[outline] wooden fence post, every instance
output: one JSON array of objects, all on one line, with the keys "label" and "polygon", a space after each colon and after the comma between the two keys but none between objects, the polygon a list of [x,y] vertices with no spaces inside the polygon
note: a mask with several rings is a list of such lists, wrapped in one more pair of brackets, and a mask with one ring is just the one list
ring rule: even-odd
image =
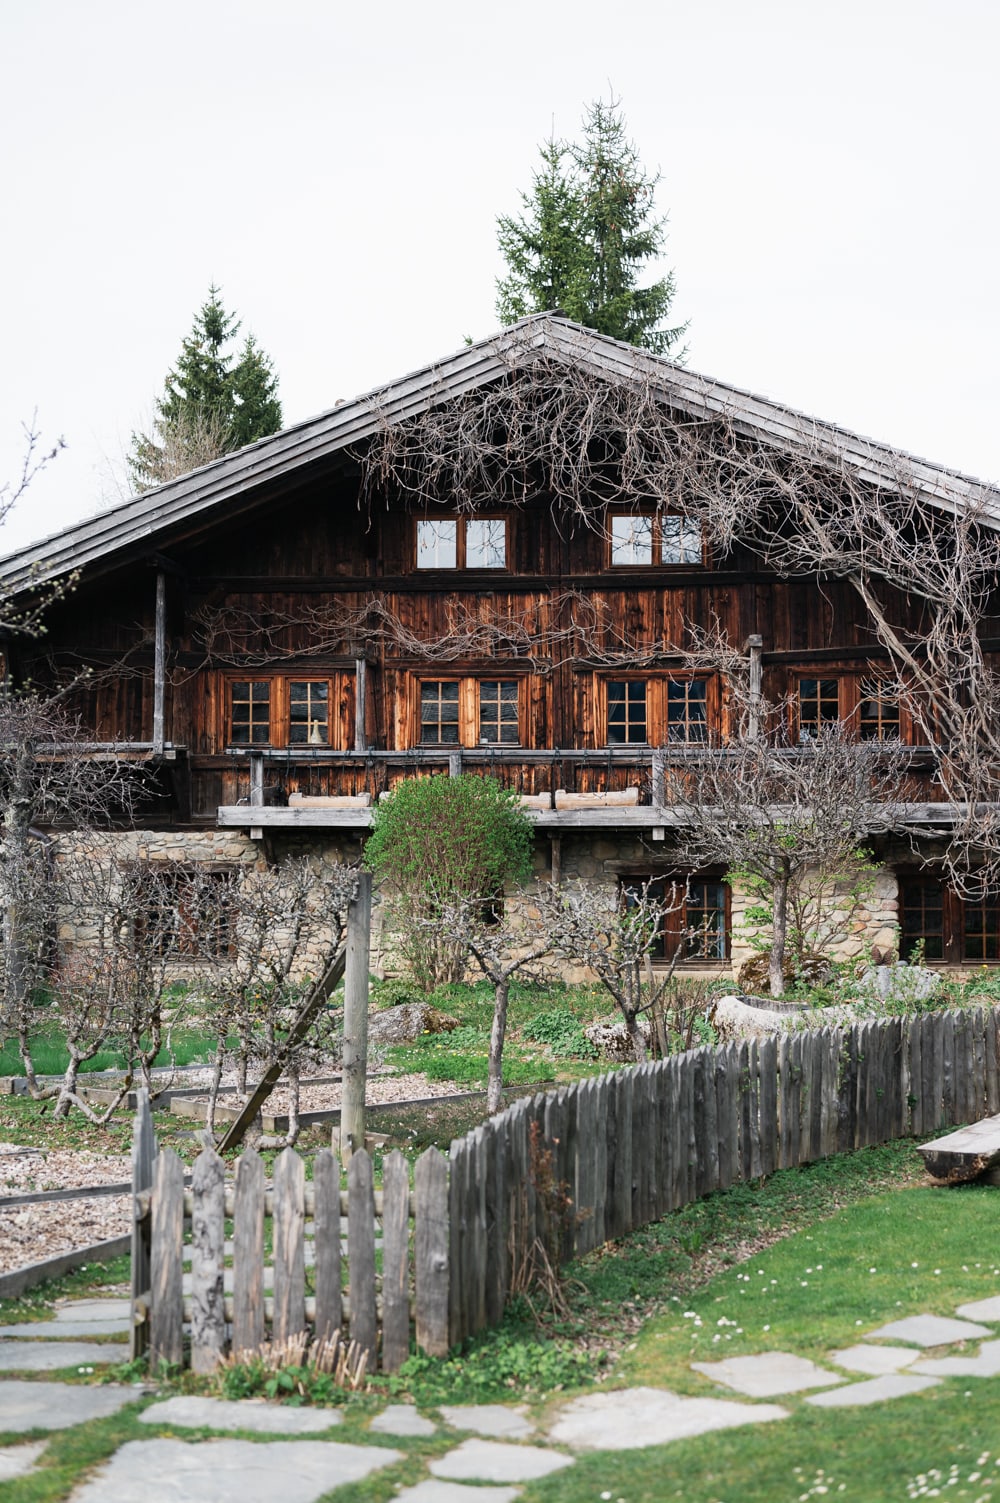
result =
[{"label": "wooden fence post", "polygon": [[232,1340],[233,1352],[254,1351],[263,1343],[265,1334],[263,1277],[264,1261],[265,1177],[263,1161],[255,1150],[247,1149],[236,1165],[233,1245],[234,1312]]},{"label": "wooden fence post", "polygon": [[137,1195],[152,1189],[154,1159],[157,1153],[157,1145],[153,1129],[148,1090],[142,1086],[137,1093],[137,1108],[133,1127],[132,1166],[133,1214],[131,1233],[131,1300],[132,1322],[130,1333],[130,1359],[135,1360],[145,1353],[149,1344],[149,1317],[140,1319],[141,1312],[137,1309],[137,1300],[149,1297],[151,1286],[150,1244],[151,1225],[148,1217],[140,1220]]},{"label": "wooden fence post", "polygon": [[348,1235],[350,1330],[351,1337],[368,1356],[368,1371],[375,1371],[377,1348],[376,1292],[375,1285],[375,1214],[372,1160],[362,1145],[352,1153],[348,1173]]},{"label": "wooden fence post", "polygon": [[383,1272],[382,1369],[387,1372],[396,1372],[409,1355],[409,1176],[406,1159],[399,1150],[394,1150],[383,1162]]},{"label": "wooden fence post", "polygon": [[416,1341],[418,1348],[430,1356],[445,1356],[449,1348],[449,1241],[448,1164],[444,1156],[435,1148],[428,1148],[417,1161],[415,1168],[416,1217],[415,1222]]},{"label": "wooden fence post", "polygon": [[174,1151],[168,1148],[159,1153],[154,1162],[153,1176],[150,1296],[150,1368],[155,1375],[161,1364],[180,1366],[183,1360],[183,1268],[184,1170],[182,1162]]},{"label": "wooden fence post", "polygon": [[285,1148],[274,1163],[273,1240],[274,1268],[274,1312],[272,1332],[273,1340],[279,1342],[297,1334],[305,1329],[304,1194],[304,1164],[292,1148]]},{"label": "wooden fence post", "polygon": [[314,1275],[316,1300],[315,1335],[320,1340],[332,1338],[340,1333],[342,1321],[340,1166],[332,1150],[324,1149],[317,1154],[313,1165],[315,1257]]},{"label": "wooden fence post", "polygon": [[359,872],[357,893],[348,906],[346,942],[345,995],[340,1136],[341,1157],[347,1164],[353,1151],[364,1148],[366,1124],[367,1036],[372,878],[369,872]]},{"label": "wooden fence post", "polygon": [[224,1163],[211,1147],[206,1147],[195,1161],[192,1176],[193,1201],[191,1250],[192,1254],[192,1370],[203,1375],[213,1372],[222,1353],[225,1339],[224,1286]]}]

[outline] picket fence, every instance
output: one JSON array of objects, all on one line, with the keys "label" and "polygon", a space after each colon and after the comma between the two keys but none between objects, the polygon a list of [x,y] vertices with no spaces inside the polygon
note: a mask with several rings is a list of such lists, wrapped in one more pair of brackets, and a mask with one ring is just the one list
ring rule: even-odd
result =
[{"label": "picket fence", "polygon": [[[223,1163],[211,1149],[200,1154],[187,1191],[180,1162],[170,1150],[157,1152],[147,1105],[138,1112],[133,1156],[137,1214],[133,1247],[134,1355],[148,1349],[155,1360],[182,1361],[182,1321],[191,1320],[191,1366],[207,1371],[229,1345],[240,1350],[308,1328],[326,1336],[343,1327],[385,1371],[395,1371],[414,1341],[429,1354],[440,1354],[498,1319],[540,1243],[556,1262],[567,1261],[716,1190],[839,1153],[1000,1113],[998,1013],[982,1009],[885,1020],[700,1049],[525,1098],[452,1143],[447,1159],[432,1148],[416,1162],[412,1192],[406,1162],[398,1152],[385,1160],[382,1192],[374,1192],[368,1154],[354,1154],[343,1193],[338,1161],[328,1150],[317,1155],[310,1185],[299,1157],[288,1149],[276,1161],[273,1186],[265,1186],[262,1162],[251,1150],[240,1157],[234,1185],[225,1183]],[[233,1217],[232,1297],[223,1293],[225,1217]],[[309,1217],[314,1227],[313,1295],[305,1296],[304,1232]],[[265,1295],[264,1219],[272,1216],[273,1296]],[[191,1222],[191,1294],[181,1292],[184,1218]],[[345,1214],[347,1279],[341,1279]]]}]

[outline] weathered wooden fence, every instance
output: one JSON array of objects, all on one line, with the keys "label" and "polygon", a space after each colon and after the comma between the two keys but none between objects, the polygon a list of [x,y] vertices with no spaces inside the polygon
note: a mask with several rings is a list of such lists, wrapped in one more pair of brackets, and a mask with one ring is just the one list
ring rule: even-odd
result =
[{"label": "weathered wooden fence", "polygon": [[[273,1184],[266,1184],[262,1158],[251,1148],[238,1159],[234,1181],[226,1181],[224,1161],[209,1147],[196,1158],[189,1188],[185,1188],[183,1163],[170,1148],[157,1151],[145,1092],[137,1113],[133,1159],[135,1230],[132,1267],[133,1358],[148,1351],[152,1364],[182,1364],[185,1355],[184,1324],[190,1324],[190,1364],[195,1371],[210,1372],[224,1352],[257,1349],[266,1338],[278,1342],[308,1329],[318,1337],[348,1334],[368,1356],[368,1370],[396,1371],[410,1351],[412,1318],[419,1347],[436,1356],[448,1350],[448,1161],[431,1148],[415,1164],[415,1192],[411,1193],[407,1160],[396,1150],[384,1161],[382,1190],[374,1190],[371,1158],[364,1149],[353,1154],[343,1192],[339,1159],[328,1149],[316,1155],[309,1184],[302,1159],[290,1148],[275,1160]],[[307,1266],[308,1222],[312,1230],[313,1261]],[[346,1253],[349,1282],[342,1280]]]},{"label": "weathered wooden fence", "polygon": [[[181,1361],[183,1318],[191,1319],[191,1365],[211,1368],[227,1341],[237,1350],[305,1328],[327,1335],[343,1327],[374,1357],[381,1323],[381,1367],[392,1372],[409,1351],[413,1316],[417,1346],[434,1355],[499,1319],[530,1251],[539,1241],[563,1262],[716,1190],[837,1153],[1000,1113],[997,1012],[980,1010],[865,1023],[696,1050],[524,1099],[451,1144],[448,1160],[431,1149],[416,1163],[413,1192],[402,1154],[386,1159],[382,1192],[374,1192],[367,1153],[352,1156],[347,1193],[340,1191],[339,1164],[330,1152],[318,1154],[309,1186],[299,1157],[287,1149],[276,1162],[273,1188],[264,1186],[262,1161],[251,1150],[238,1161],[235,1185],[226,1185],[222,1160],[208,1150],[196,1162],[191,1190],[184,1189],[181,1163],[169,1149],[156,1155],[151,1125],[138,1114],[134,1152],[137,1220],[133,1264],[136,1354],[149,1348],[155,1360]],[[304,1294],[304,1228],[311,1216],[315,1231],[314,1294]],[[191,1296],[181,1293],[184,1215],[192,1216]],[[225,1217],[233,1217],[232,1298],[223,1289],[223,1233]],[[264,1217],[273,1218],[273,1296],[264,1294]],[[376,1220],[382,1225],[381,1284],[376,1273]],[[562,1184],[571,1207],[555,1219]],[[348,1279],[341,1279],[345,1214]]]}]

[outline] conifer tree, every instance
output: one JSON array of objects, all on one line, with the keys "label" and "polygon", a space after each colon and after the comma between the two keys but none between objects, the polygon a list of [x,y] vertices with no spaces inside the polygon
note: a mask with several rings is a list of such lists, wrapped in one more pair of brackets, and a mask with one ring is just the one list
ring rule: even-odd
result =
[{"label": "conifer tree", "polygon": [[218,288],[213,285],[183,344],[176,364],[166,377],[163,395],[157,399],[151,433],[134,433],[128,462],[131,480],[140,492],[279,430],[282,418],[276,378],[271,360],[248,334],[235,361],[231,348],[240,328],[240,320],[224,308]]},{"label": "conifer tree", "polygon": [[558,308],[569,317],[610,336],[661,354],[669,352],[687,328],[664,326],[676,290],[671,272],[646,287],[638,284],[645,265],[661,253],[666,239],[666,219],[655,215],[654,197],[660,174],[648,175],[628,134],[619,100],[593,102],[585,116],[582,142],[570,143],[552,138],[540,147],[542,166],[534,175],[531,192],[522,195],[523,215],[498,217],[499,245],[510,272],[498,282],[497,313],[505,324],[534,313]]}]

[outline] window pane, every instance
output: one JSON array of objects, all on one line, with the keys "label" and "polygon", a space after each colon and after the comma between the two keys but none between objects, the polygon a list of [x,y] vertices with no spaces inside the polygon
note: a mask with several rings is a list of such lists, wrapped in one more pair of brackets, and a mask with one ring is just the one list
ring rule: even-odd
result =
[{"label": "window pane", "polygon": [[609,744],[645,743],[647,739],[646,716],[646,683],[642,681],[609,681],[607,685],[607,740]]},{"label": "window pane", "polygon": [[515,745],[519,743],[518,696],[518,686],[516,681],[482,681],[479,686],[479,744],[494,744]]},{"label": "window pane", "polygon": [[327,745],[329,741],[328,681],[292,681],[289,685],[289,744]]},{"label": "window pane", "polygon": [[421,683],[421,742],[427,744],[459,745],[459,686],[457,681],[436,681]]},{"label": "window pane", "polygon": [[506,567],[506,521],[500,518],[476,519],[466,521],[466,568],[502,569]]},{"label": "window pane", "polygon": [[707,684],[705,680],[667,680],[667,741],[672,742],[701,742],[707,740],[707,709],[706,700]]},{"label": "window pane", "polygon": [[417,568],[455,568],[457,564],[457,549],[458,523],[456,519],[443,519],[435,520],[423,519],[417,521]]},{"label": "window pane", "polygon": [[690,881],[685,909],[685,926],[688,932],[685,950],[686,958],[710,960],[726,959],[726,886],[722,881],[711,879],[694,879]]},{"label": "window pane", "polygon": [[700,564],[703,560],[703,543],[700,523],[696,519],[675,515],[666,515],[661,518],[661,562],[666,565],[689,564]]},{"label": "window pane", "polygon": [[859,733],[863,739],[892,739],[899,737],[899,707],[891,686],[873,681],[862,684],[859,706]]},{"label": "window pane", "polygon": [[230,745],[267,745],[270,741],[270,681],[233,681],[230,690]]},{"label": "window pane", "polygon": [[962,959],[975,962],[992,962],[1000,959],[1000,902],[995,898],[988,897],[978,901],[963,901],[963,928]]},{"label": "window pane", "polygon": [[817,737],[824,727],[839,723],[839,683],[837,679],[800,678],[798,685],[799,741],[806,742]]},{"label": "window pane", "polygon": [[653,561],[652,547],[653,521],[651,517],[615,515],[611,517],[611,565],[650,565]]}]

